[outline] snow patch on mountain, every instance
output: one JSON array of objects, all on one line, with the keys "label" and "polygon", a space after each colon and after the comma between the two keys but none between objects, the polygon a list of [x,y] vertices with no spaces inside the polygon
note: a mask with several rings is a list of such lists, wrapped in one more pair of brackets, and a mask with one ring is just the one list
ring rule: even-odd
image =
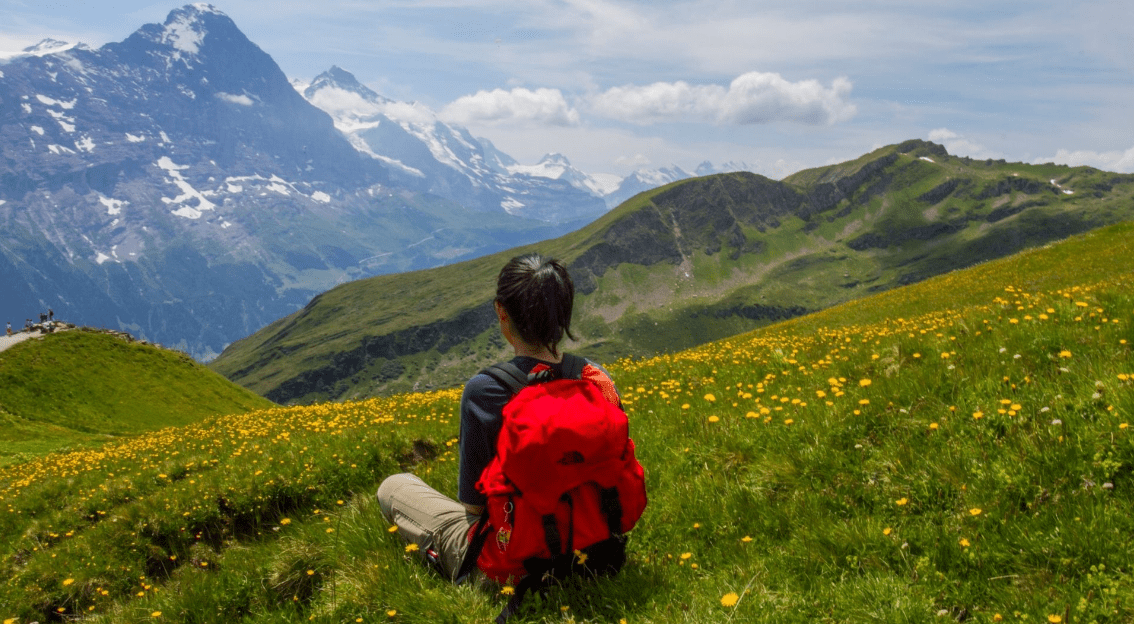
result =
[{"label": "snow patch on mountain", "polygon": [[[204,194],[196,189],[186,181],[180,172],[190,167],[186,165],[177,165],[167,156],[163,156],[154,165],[166,171],[170,181],[180,189],[182,193],[174,198],[161,197],[162,202],[171,205],[180,205],[176,210],[171,211],[174,215],[189,219],[199,219],[205,211],[214,211],[216,207]],[[194,199],[198,200],[195,208],[188,205],[181,205]]]},{"label": "snow patch on mountain", "polygon": [[100,194],[98,196],[98,201],[107,208],[107,214],[111,216],[117,215],[121,213],[121,209],[129,203],[128,201],[114,199]]},{"label": "snow patch on mountain", "polygon": [[[181,52],[191,55],[197,55],[204,40],[206,33],[198,20],[195,12],[182,11],[166,23],[161,38],[161,42],[168,45]],[[211,9],[210,5],[192,5],[194,9],[200,10],[202,6]]]},{"label": "snow patch on mountain", "polygon": [[63,101],[57,100],[40,94],[36,94],[36,99],[47,106],[57,106],[61,108],[69,110],[74,108],[77,100]]},{"label": "snow patch on mountain", "polygon": [[61,112],[50,109],[46,109],[46,112],[51,116],[56,119],[60,126],[65,132],[72,133],[76,130],[74,125],[75,119],[66,115]]}]

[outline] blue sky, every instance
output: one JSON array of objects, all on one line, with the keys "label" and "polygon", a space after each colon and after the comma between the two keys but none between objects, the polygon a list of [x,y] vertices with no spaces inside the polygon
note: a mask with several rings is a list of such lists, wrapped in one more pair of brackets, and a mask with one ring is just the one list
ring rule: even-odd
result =
[{"label": "blue sky", "polygon": [[[895,0],[825,1],[681,0],[641,1],[619,0],[215,0],[212,4],[232,18],[244,33],[273,57],[289,77],[308,80],[334,64],[348,70],[373,89],[392,99],[420,101],[528,165],[548,152],[561,152],[586,172],[626,174],[635,168],[677,165],[691,169],[703,160],[747,162],[754,171],[778,178],[797,170],[854,158],[877,147],[915,137],[941,142],[954,154],[1030,162],[1060,162],[1134,173],[1134,3],[1127,0],[1074,2],[922,1]],[[97,45],[124,39],[144,23],[163,22],[168,12],[182,4],[141,0],[0,0],[0,54],[13,53],[46,37]]]}]

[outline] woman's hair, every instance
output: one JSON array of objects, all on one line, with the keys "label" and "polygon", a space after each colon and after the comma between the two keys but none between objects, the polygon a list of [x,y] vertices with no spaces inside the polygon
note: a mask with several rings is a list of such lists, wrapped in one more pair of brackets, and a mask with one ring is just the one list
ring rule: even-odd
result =
[{"label": "woman's hair", "polygon": [[553,355],[558,355],[558,344],[565,336],[575,339],[570,330],[574,293],[573,281],[563,264],[557,259],[543,257],[536,252],[512,258],[501,270],[498,277],[495,301],[501,304],[509,316],[520,338],[531,345],[546,346]]}]

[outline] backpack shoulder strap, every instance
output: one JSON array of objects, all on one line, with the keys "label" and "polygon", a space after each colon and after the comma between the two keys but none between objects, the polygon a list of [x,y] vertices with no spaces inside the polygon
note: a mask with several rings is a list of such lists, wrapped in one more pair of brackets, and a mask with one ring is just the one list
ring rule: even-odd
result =
[{"label": "backpack shoulder strap", "polygon": [[528,377],[529,376],[511,362],[504,362],[487,367],[480,372],[491,377],[509,389],[513,395],[517,394],[529,384]]},{"label": "backpack shoulder strap", "polygon": [[[511,362],[503,362],[487,367],[479,372],[491,377],[505,386],[514,394],[518,394],[521,390],[533,383],[549,380],[546,375],[539,377],[524,373],[521,369]],[[562,362],[560,379],[583,379],[583,372],[587,364],[586,358],[579,356],[564,353]]]},{"label": "backpack shoulder strap", "polygon": [[583,371],[587,364],[586,359],[580,356],[564,353],[562,363],[562,379],[582,379]]}]

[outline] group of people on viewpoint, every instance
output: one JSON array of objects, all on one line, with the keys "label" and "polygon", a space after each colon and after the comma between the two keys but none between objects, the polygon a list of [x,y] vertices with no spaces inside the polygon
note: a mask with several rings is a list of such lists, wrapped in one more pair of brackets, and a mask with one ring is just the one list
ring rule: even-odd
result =
[{"label": "group of people on viewpoint", "polygon": [[[42,325],[49,323],[54,323],[54,311],[50,307],[46,313],[39,313],[39,324]],[[35,324],[31,318],[25,319],[25,325],[22,331],[32,331]],[[10,336],[14,333],[12,328],[12,324],[9,320],[6,324],[6,335]]]}]

